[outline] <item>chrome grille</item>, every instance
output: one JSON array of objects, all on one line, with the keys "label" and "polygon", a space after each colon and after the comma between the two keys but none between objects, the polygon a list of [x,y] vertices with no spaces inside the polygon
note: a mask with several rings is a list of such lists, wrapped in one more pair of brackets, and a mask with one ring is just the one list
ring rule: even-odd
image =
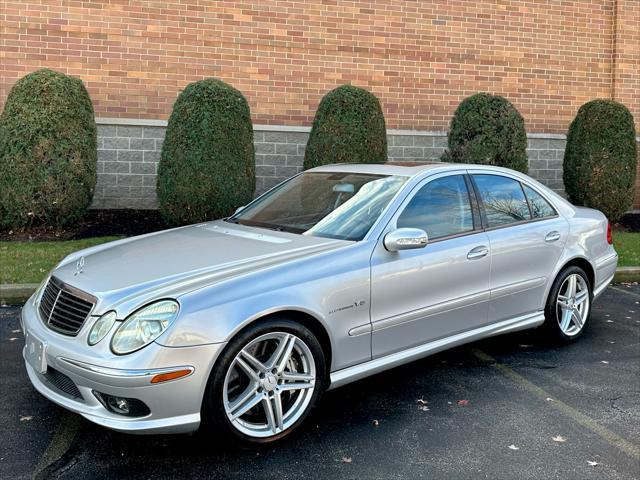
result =
[{"label": "chrome grille", "polygon": [[89,295],[65,284],[56,278],[52,276],[43,292],[40,302],[39,309],[43,321],[53,330],[66,335],[75,336],[78,332],[89,315],[96,301]]}]

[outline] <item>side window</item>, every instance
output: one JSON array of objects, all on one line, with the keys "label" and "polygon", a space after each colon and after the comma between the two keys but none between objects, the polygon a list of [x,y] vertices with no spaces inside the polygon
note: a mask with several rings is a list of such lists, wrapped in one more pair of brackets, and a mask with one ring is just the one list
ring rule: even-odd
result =
[{"label": "side window", "polygon": [[531,207],[531,211],[533,218],[541,218],[554,216],[557,214],[554,208],[537,192],[528,186],[523,184],[523,188],[525,192],[527,198]]},{"label": "side window", "polygon": [[531,219],[531,216],[528,203],[519,181],[510,178],[496,175],[473,175],[474,179],[478,188],[480,196],[480,200],[484,205],[489,227],[493,227],[502,226]]},{"label": "side window", "polygon": [[397,223],[398,228],[420,228],[427,232],[429,239],[436,239],[473,230],[473,217],[468,190],[463,175],[454,175],[434,179],[424,186],[416,193],[399,217]]}]

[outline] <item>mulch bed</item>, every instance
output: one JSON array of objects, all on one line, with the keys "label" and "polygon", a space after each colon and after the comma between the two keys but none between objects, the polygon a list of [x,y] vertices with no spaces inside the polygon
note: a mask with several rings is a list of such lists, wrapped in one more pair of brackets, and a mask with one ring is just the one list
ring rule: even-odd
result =
[{"label": "mulch bed", "polygon": [[625,214],[620,220],[619,225],[620,225],[630,232],[640,232],[640,213]]},{"label": "mulch bed", "polygon": [[[23,240],[45,241],[50,240],[72,240],[103,236],[134,236],[161,230],[168,228],[158,210],[133,210],[123,209],[121,210],[89,210],[84,219],[75,227],[59,231],[46,227],[39,227],[23,231],[0,232],[0,241]],[[618,224],[618,228],[633,232],[640,232],[640,213],[625,214]]]},{"label": "mulch bed", "polygon": [[75,227],[57,231],[49,227],[38,227],[23,231],[0,231],[0,240],[32,240],[36,241],[59,240],[73,240],[104,236],[134,236],[165,229],[168,227],[157,210],[133,210],[124,209],[120,210],[89,210],[81,222]]}]

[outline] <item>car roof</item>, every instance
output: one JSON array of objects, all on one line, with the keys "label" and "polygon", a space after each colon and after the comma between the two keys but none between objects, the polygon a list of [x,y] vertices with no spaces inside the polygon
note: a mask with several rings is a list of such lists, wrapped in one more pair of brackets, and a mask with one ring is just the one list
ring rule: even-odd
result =
[{"label": "car roof", "polygon": [[477,170],[500,171],[515,173],[511,170],[489,165],[436,162],[389,162],[382,164],[331,164],[313,168],[308,171],[313,172],[347,172],[382,175],[394,175],[410,177],[418,176],[427,172],[434,173],[437,171],[456,171],[470,169]]}]

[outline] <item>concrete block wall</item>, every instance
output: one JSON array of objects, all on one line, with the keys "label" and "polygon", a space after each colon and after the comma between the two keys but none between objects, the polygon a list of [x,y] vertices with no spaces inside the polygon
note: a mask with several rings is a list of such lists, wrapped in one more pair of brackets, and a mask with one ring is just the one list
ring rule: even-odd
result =
[{"label": "concrete block wall", "polygon": [[[157,207],[156,192],[156,175],[165,129],[164,124],[121,125],[98,122],[98,179],[92,208],[119,208],[152,209]],[[291,127],[273,127],[257,126],[254,135],[256,158],[256,194],[260,194],[284,180],[302,170],[305,148],[308,137],[308,129]],[[562,178],[562,160],[566,141],[562,135],[531,134],[528,139],[527,153],[529,158],[530,174],[559,193],[564,194]],[[388,149],[390,161],[438,161],[446,148],[447,143],[446,132],[392,131],[388,132]]]},{"label": "concrete block wall", "polygon": [[92,208],[108,209],[121,208],[144,209],[153,209],[157,207],[156,196],[156,174],[164,137],[165,128],[160,126],[104,125],[98,124],[98,148],[97,181]]}]

